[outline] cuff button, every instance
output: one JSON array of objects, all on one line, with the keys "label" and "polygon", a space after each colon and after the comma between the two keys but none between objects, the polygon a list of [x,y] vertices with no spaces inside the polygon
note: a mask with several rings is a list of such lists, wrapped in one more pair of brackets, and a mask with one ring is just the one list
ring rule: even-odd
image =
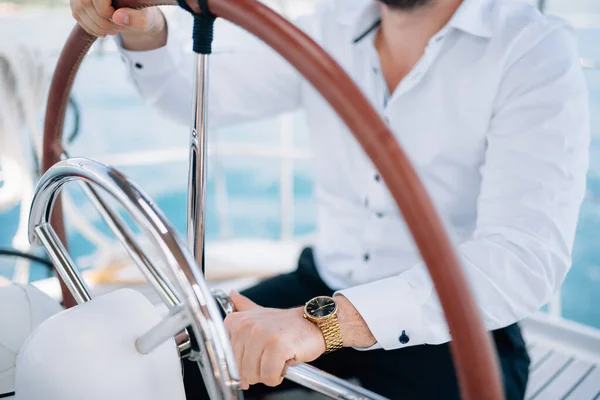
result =
[{"label": "cuff button", "polygon": [[401,336],[399,338],[400,343],[403,344],[407,344],[409,341],[410,340],[408,335],[406,335],[406,333],[403,329]]}]

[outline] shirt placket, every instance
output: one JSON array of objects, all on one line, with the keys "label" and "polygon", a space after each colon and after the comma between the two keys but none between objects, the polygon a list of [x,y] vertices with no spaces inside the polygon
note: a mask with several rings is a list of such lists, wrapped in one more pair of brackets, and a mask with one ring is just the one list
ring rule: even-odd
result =
[{"label": "shirt placket", "polygon": [[[383,212],[383,203],[385,187],[382,179],[378,172],[370,160],[367,160],[367,172],[363,186],[365,191],[364,197],[365,217],[362,245],[358,256],[363,268],[359,268],[359,274],[362,270],[366,275],[371,266],[377,259],[376,245],[381,241],[382,228],[383,220],[385,216]],[[380,115],[384,115],[384,111],[389,98],[388,92],[385,81],[382,74],[379,59],[375,48],[371,45],[370,52],[370,64],[367,72],[371,88],[371,94],[374,103]],[[389,120],[384,116],[385,122],[389,124]]]},{"label": "shirt placket", "polygon": [[[376,105],[385,123],[393,130],[393,124],[394,118],[399,118],[398,114],[393,116],[394,105],[400,98],[418,85],[438,54],[445,36],[445,32],[441,32],[431,39],[423,56],[411,71],[402,81],[393,93],[389,93],[381,69],[378,56],[374,46],[372,46],[370,67],[372,76],[372,93]],[[387,194],[387,188],[377,169],[369,162],[371,170],[367,176],[364,186],[365,190],[364,194],[366,214],[360,259],[364,267],[358,271],[368,271],[369,264],[375,264],[382,261],[380,255],[377,251],[377,244],[381,243],[386,221],[386,211],[395,208],[395,204],[386,204],[392,200]]]}]

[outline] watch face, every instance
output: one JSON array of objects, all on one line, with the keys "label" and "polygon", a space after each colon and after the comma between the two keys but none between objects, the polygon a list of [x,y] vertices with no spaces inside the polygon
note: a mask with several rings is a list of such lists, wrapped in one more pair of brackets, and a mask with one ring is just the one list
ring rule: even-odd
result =
[{"label": "watch face", "polygon": [[310,317],[317,318],[322,318],[327,317],[333,314],[337,309],[337,305],[331,297],[324,297],[317,297],[311,300],[307,303],[305,307],[305,311]]}]

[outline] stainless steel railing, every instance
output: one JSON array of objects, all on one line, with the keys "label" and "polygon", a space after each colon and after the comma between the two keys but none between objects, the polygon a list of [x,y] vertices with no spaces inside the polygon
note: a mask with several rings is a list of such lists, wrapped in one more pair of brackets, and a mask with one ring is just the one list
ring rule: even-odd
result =
[{"label": "stainless steel railing", "polygon": [[[44,245],[57,270],[76,300],[80,303],[91,300],[91,294],[74,263],[50,224],[50,216],[59,192],[68,181],[82,181],[104,190],[118,201],[133,218],[140,227],[161,250],[161,254],[169,275],[169,284],[176,288],[187,316],[187,324],[181,327],[179,331],[190,325],[200,347],[198,364],[208,391],[212,399],[238,399],[243,398],[239,389],[239,378],[229,340],[218,308],[204,280],[203,275],[190,253],[164,215],[155,206],[148,196],[124,176],[114,169],[106,167],[94,161],[82,158],[74,158],[61,161],[47,171],[38,183],[32,203],[29,225],[29,236],[31,243]],[[156,285],[154,280],[149,280],[160,294],[168,285]],[[140,264],[141,269],[148,268],[147,264]],[[162,276],[158,279],[166,279]]]}]

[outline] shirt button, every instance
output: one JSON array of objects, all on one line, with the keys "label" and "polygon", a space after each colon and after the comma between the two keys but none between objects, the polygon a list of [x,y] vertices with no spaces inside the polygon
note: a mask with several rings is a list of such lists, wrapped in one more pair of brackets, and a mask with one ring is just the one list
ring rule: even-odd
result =
[{"label": "shirt button", "polygon": [[364,261],[367,261],[371,258],[370,257],[369,253],[365,253],[363,257],[364,259]]},{"label": "shirt button", "polygon": [[144,68],[142,67],[144,66],[140,63],[135,63],[135,68],[140,69]]},{"label": "shirt button", "polygon": [[367,198],[366,197],[364,203],[366,208],[367,207],[369,206],[369,199]]},{"label": "shirt button", "polygon": [[409,341],[410,340],[408,336],[404,330],[403,329],[401,336],[399,338],[399,342],[402,344],[407,344]]},{"label": "shirt button", "polygon": [[375,214],[377,215],[376,216],[379,218],[383,218],[384,214],[383,216],[383,213],[379,212]]},{"label": "shirt button", "polygon": [[381,178],[379,174],[375,174],[374,179],[376,179],[374,180],[378,182],[382,179]]},{"label": "shirt button", "polygon": [[377,67],[373,67],[372,69],[375,74],[378,74],[379,73],[379,69]]}]

